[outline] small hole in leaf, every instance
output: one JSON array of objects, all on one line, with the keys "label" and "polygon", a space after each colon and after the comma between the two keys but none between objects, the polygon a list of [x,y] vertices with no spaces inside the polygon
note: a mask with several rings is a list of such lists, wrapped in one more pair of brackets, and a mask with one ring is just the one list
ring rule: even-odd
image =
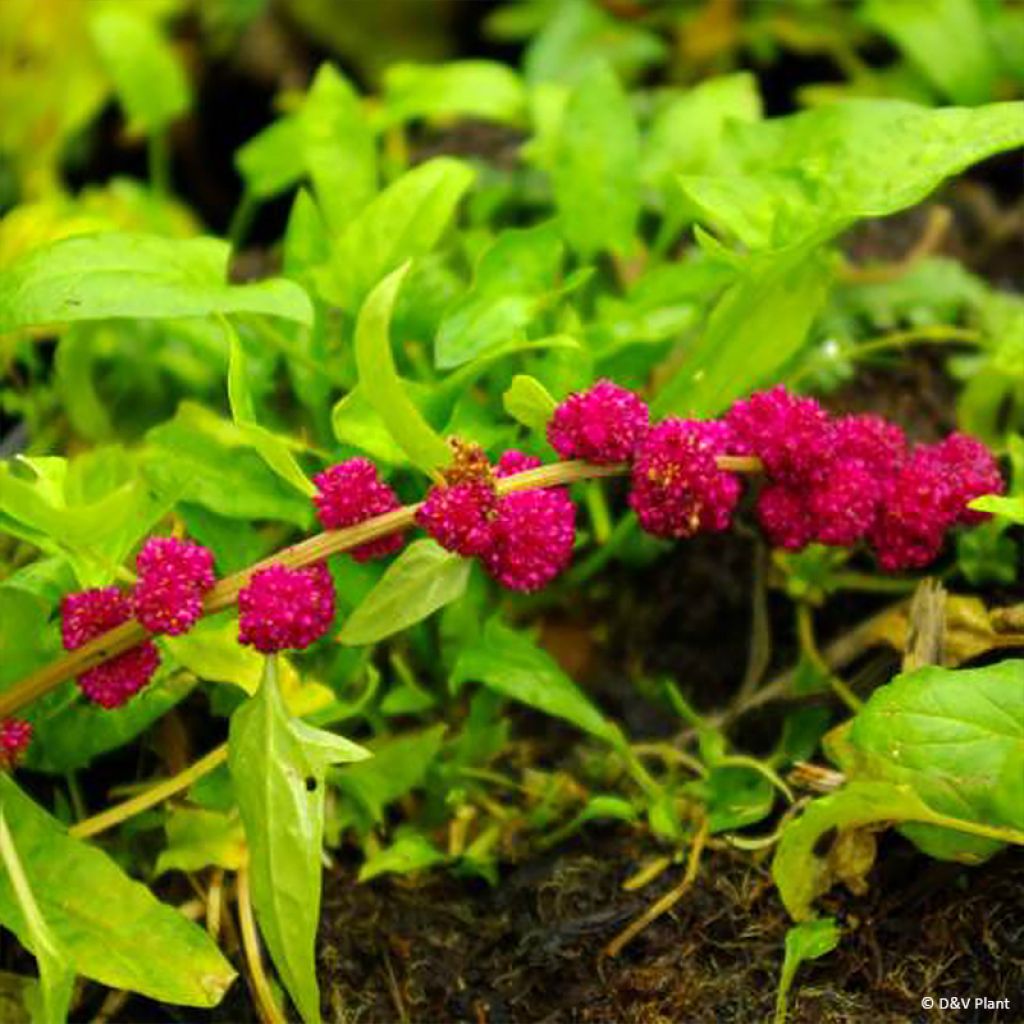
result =
[{"label": "small hole in leaf", "polygon": [[814,855],[818,857],[824,857],[828,853],[836,839],[838,834],[837,828],[833,827],[820,835],[814,844],[813,851]]},{"label": "small hole in leaf", "polygon": [[317,780],[311,776],[306,778],[305,783],[306,790],[309,792],[314,792],[317,787]]}]

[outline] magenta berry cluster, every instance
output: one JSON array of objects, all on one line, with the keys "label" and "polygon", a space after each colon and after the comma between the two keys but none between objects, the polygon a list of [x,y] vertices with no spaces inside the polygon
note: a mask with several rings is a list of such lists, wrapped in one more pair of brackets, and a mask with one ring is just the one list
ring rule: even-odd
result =
[{"label": "magenta berry cluster", "polygon": [[[161,662],[158,651],[151,639],[79,674],[78,684],[85,696],[102,707],[111,709],[122,705],[149,682]],[[66,650],[75,650],[110,630],[130,621],[133,616],[133,603],[130,595],[116,587],[91,589],[68,595],[63,599],[61,628],[63,644]]]},{"label": "magenta berry cluster", "polygon": [[647,406],[636,394],[602,378],[586,391],[572,394],[555,409],[547,427],[547,438],[554,450],[564,459],[580,459],[597,464],[624,462],[631,459],[648,426],[649,414]]},{"label": "magenta berry cluster", "polygon": [[[995,458],[979,441],[957,432],[935,445],[909,444],[901,428],[876,415],[830,416],[816,400],[776,387],[737,402],[717,421],[670,417],[654,424],[641,397],[605,379],[592,387],[569,396],[555,408],[547,429],[548,440],[559,456],[605,466],[626,465],[630,474],[629,503],[644,530],[660,538],[677,538],[728,529],[743,494],[739,469],[764,473],[753,507],[760,526],[772,544],[794,552],[813,542],[845,547],[867,542],[883,570],[921,568],[938,556],[950,527],[977,524],[988,517],[967,507],[975,497],[1005,490]],[[536,488],[499,494],[501,478],[538,468],[540,460],[515,450],[505,451],[493,467],[480,447],[454,440],[454,461],[416,510],[415,522],[448,551],[477,559],[493,578],[509,589],[530,592],[545,586],[568,566],[575,540],[575,508],[565,488]],[[192,541],[153,537],[136,557],[137,582],[131,592],[108,586],[69,595],[63,600],[61,629],[65,648],[72,651],[134,618],[151,634],[179,635],[196,624],[215,579],[212,553]],[[273,564],[253,572],[238,598],[240,642],[265,653],[307,647],[327,633],[335,617],[335,590],[326,564],[302,568]],[[354,457],[316,475],[313,505],[326,530],[346,529],[402,508],[398,497],[368,459]],[[87,697],[106,708],[118,707],[145,686],[160,664],[157,647],[148,640],[80,674],[78,683]],[[30,725],[10,718],[0,724],[0,759],[11,765],[32,734]],[[403,545],[401,529],[355,546],[349,552],[358,562],[392,554]]]},{"label": "magenta berry cluster", "polygon": [[467,478],[456,461],[456,482],[434,486],[416,513],[417,524],[446,549],[467,557],[477,557],[487,573],[508,589],[530,593],[542,588],[564,570],[570,561],[575,538],[575,507],[563,488],[524,490],[498,496],[494,479],[516,474],[540,466],[540,460],[513,449],[503,453],[495,468],[477,462]]},{"label": "magenta berry cluster", "polygon": [[153,634],[179,635],[189,630],[202,615],[203,596],[214,585],[215,577],[212,553],[206,548],[193,542],[170,537],[150,538],[139,552],[136,562],[138,579],[132,596],[135,616],[142,626]]},{"label": "magenta berry cluster", "polygon": [[335,613],[335,593],[333,581],[326,565],[322,562],[306,568],[294,569],[278,564],[254,572],[238,596],[240,642],[267,654],[287,649],[302,649],[321,638],[331,626]]},{"label": "magenta berry cluster", "polygon": [[[325,529],[334,530],[353,526],[368,519],[400,508],[401,504],[394,490],[380,479],[377,469],[367,458],[353,458],[328,468],[313,478],[317,491],[313,501],[320,521]],[[353,548],[348,552],[358,562],[389,555],[401,548],[403,541],[401,533],[394,533]]]},{"label": "magenta berry cluster", "polygon": [[[888,571],[924,567],[939,555],[947,532],[952,526],[977,524],[988,517],[967,507],[969,502],[983,494],[1003,492],[1004,482],[992,454],[977,440],[957,432],[936,444],[911,446],[900,427],[872,414],[831,417],[817,401],[777,386],[735,403],[721,420],[699,421],[671,417],[648,428],[646,410],[637,413],[635,394],[628,402],[615,386],[603,380],[588,391],[569,396],[556,410],[549,425],[548,438],[562,457],[577,457],[600,463],[632,457],[630,504],[643,528],[657,537],[685,537],[728,528],[741,496],[740,476],[720,466],[720,456],[756,457],[765,476],[754,509],[766,537],[776,546],[796,552],[813,542],[848,548],[866,540],[882,568]],[[603,436],[593,423],[604,414],[610,429]]]},{"label": "magenta berry cluster", "polygon": [[29,722],[12,717],[0,720],[0,769],[10,770],[18,763],[28,747],[33,734],[33,727]]},{"label": "magenta berry cluster", "polygon": [[741,494],[741,484],[737,475],[718,468],[717,457],[736,451],[734,438],[728,426],[720,421],[702,421],[668,418],[650,429],[638,446],[633,465],[629,501],[643,529],[656,536],[666,538],[684,538],[703,531],[721,531],[728,528]]}]

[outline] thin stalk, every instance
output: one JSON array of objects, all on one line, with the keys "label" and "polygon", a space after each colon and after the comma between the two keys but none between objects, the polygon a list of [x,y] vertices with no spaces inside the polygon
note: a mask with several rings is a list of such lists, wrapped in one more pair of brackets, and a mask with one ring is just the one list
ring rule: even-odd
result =
[{"label": "thin stalk", "polygon": [[227,744],[222,744],[178,774],[148,788],[143,792],[92,817],[84,819],[70,828],[68,833],[77,838],[88,838],[105,831],[161,803],[172,796],[182,791],[226,761],[227,755]]},{"label": "thin stalk", "polygon": [[160,195],[165,196],[170,193],[170,153],[166,133],[164,129],[157,129],[149,136],[147,149],[149,182],[153,190]]},{"label": "thin stalk", "polygon": [[275,1001],[263,964],[263,959],[253,913],[248,870],[246,865],[238,870],[236,877],[236,898],[242,942],[249,973],[249,978],[261,1020],[265,1024],[287,1024],[286,1019]]},{"label": "thin stalk", "polygon": [[236,250],[240,248],[246,237],[254,219],[258,208],[258,201],[250,192],[245,191],[234,211],[228,228],[227,237],[232,249]]},{"label": "thin stalk", "polygon": [[863,703],[837,674],[833,672],[819,650],[814,636],[813,619],[810,607],[806,602],[799,602],[796,607],[798,636],[801,649],[815,667],[827,680],[829,685],[837,697],[855,714],[862,708]]},{"label": "thin stalk", "polygon": [[[203,615],[210,615],[232,606],[254,572],[276,563],[291,568],[302,568],[376,539],[409,529],[414,525],[418,502],[366,520],[352,527],[316,534],[216,583],[204,598]],[[29,675],[0,695],[0,718],[8,717],[61,684],[145,641],[150,636],[136,621],[129,621],[99,636],[72,652]],[[547,465],[499,479],[494,484],[499,495],[525,490],[562,486],[591,479],[624,475],[630,470],[627,464],[593,465],[580,461],[566,461]],[[722,456],[717,460],[721,468],[735,472],[757,472],[761,465],[758,459],[745,456]]]}]

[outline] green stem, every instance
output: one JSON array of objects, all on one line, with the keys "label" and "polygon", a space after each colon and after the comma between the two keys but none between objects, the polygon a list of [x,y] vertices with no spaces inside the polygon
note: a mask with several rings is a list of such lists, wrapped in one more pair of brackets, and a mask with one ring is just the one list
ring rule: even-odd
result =
[{"label": "green stem", "polygon": [[165,130],[157,129],[149,136],[147,149],[148,163],[148,173],[151,187],[158,195],[165,196],[170,195],[170,153]]},{"label": "green stem", "polygon": [[810,605],[805,602],[799,602],[796,607],[798,637],[802,651],[818,671],[822,674],[837,697],[855,714],[862,708],[863,703],[843,680],[832,671],[818,649],[814,635],[813,618]]},{"label": "green stem", "polygon": [[233,250],[239,250],[247,235],[258,208],[258,201],[249,191],[245,191],[234,211],[227,233],[228,240]]}]

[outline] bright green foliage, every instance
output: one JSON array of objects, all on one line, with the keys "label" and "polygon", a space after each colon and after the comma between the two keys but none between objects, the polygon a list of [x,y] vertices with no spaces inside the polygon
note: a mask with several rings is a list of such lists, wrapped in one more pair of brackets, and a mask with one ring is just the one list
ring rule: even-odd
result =
[{"label": "bright green foliage", "polygon": [[70,965],[70,960],[59,947],[42,914],[25,873],[4,815],[0,810],[0,856],[28,935],[26,944],[35,954],[39,971],[38,992],[33,992],[29,1000],[29,1007],[33,1012],[33,1018],[46,1024],[59,1024],[66,1020],[72,995],[75,975]]},{"label": "bright green foliage", "polygon": [[549,655],[537,646],[528,636],[504,626],[498,618],[493,618],[486,625],[478,640],[462,649],[452,673],[451,686],[456,691],[466,682],[477,682],[500,694],[572,723],[582,730],[615,746],[621,745],[623,739],[618,727],[605,718]]},{"label": "bright green foliage", "polygon": [[596,62],[577,82],[566,104],[550,168],[556,206],[566,238],[585,258],[607,249],[626,256],[632,245],[636,218],[639,212],[639,185],[637,174],[639,155],[639,136],[628,98],[610,67]]},{"label": "bright green foliage", "polygon": [[1024,662],[1016,658],[982,669],[953,671],[931,666],[902,676],[877,691],[848,726],[831,739],[830,750],[849,780],[837,793],[814,801],[784,832],[773,865],[773,875],[789,912],[797,921],[809,916],[812,901],[835,881],[834,867],[814,851],[817,839],[833,828],[845,832],[885,823],[898,824],[913,841],[932,856],[972,863],[985,859],[1006,842],[1024,843]]},{"label": "bright green foliage", "polygon": [[842,936],[834,918],[820,918],[795,925],[787,931],[785,942],[785,955],[778,990],[774,1024],[786,1024],[787,998],[797,971],[802,963],[822,957],[836,948]]},{"label": "bright green foliage", "polygon": [[413,463],[427,472],[446,465],[450,458],[448,446],[432,429],[408,396],[396,370],[391,348],[390,327],[396,296],[409,267],[405,264],[385,278],[368,297],[360,311],[355,333],[355,351],[361,389],[393,438]]},{"label": "bright green foliage", "polygon": [[782,249],[808,242],[824,242],[863,216],[883,216],[920,202],[947,177],[994,153],[1024,144],[1024,103],[998,103],[976,108],[952,108],[933,110],[893,100],[852,100],[801,113],[749,125],[734,124],[715,166],[716,174],[681,178],[685,194],[709,220],[754,249]]},{"label": "bright green foliage", "polygon": [[471,117],[515,124],[521,123],[525,110],[525,92],[519,77],[505,65],[485,60],[467,60],[435,65],[401,63],[389,67],[384,76],[384,115],[387,122],[400,122],[420,118],[443,121],[459,117]]},{"label": "bright green foliage", "polygon": [[887,36],[906,53],[910,61],[944,98],[955,103],[976,104],[991,98],[996,77],[999,71],[994,43],[987,34],[980,5],[968,0],[869,0],[863,11],[864,19]]},{"label": "bright green foliage", "polygon": [[267,657],[264,679],[257,693],[232,715],[229,745],[229,765],[248,846],[253,901],[262,934],[284,985],[306,1023],[320,1021],[319,995],[313,950],[319,916],[326,769],[329,765],[367,757],[365,750],[336,735],[311,728],[288,714],[279,691],[276,657]]},{"label": "bright green foliage", "polygon": [[[958,671],[929,667],[897,677],[891,684],[878,690],[854,720],[849,735],[849,755],[841,758],[841,767],[855,779],[877,779],[910,786],[934,811],[960,819],[1024,830],[1024,660],[1014,659],[984,668]],[[916,826],[905,830],[923,850],[936,857],[974,860],[993,850],[995,845]]]},{"label": "bright green foliage", "polygon": [[295,283],[279,280],[238,287],[226,283],[229,246],[221,240],[210,238],[175,240],[155,236],[110,233],[65,239],[33,251],[8,269],[0,270],[0,333],[16,329],[115,317],[167,318],[204,316],[216,313],[260,313],[309,324],[312,314],[308,298]]},{"label": "bright green foliage", "polygon": [[544,224],[535,228],[502,232],[483,254],[476,269],[472,286],[466,294],[447,309],[435,342],[435,364],[445,370],[462,365],[478,355],[519,337],[521,332],[539,312],[545,298],[553,292],[562,260],[562,248],[555,225]]},{"label": "bright green foliage", "polygon": [[167,846],[160,854],[155,869],[158,874],[172,870],[195,872],[212,865],[229,870],[235,870],[244,865],[248,854],[243,827],[236,814],[201,809],[177,808],[172,810],[165,824]]},{"label": "bright green foliage", "polygon": [[339,636],[341,642],[352,645],[371,644],[415,624],[461,596],[466,587],[472,563],[446,551],[431,540],[422,540],[411,543],[388,568],[374,588],[346,620]]},{"label": "bright green foliage", "polygon": [[154,999],[190,1006],[215,1006],[236,975],[204,930],[186,919],[178,910],[158,902],[144,885],[130,879],[102,851],[68,836],[64,828],[28,798],[6,774],[0,774],[0,809],[21,863],[25,882],[34,899],[33,923],[26,919],[22,901],[7,873],[0,877],[0,921],[31,948],[41,917],[58,952],[76,972],[113,988],[126,988]]},{"label": "bright green foliage", "polygon": [[413,258],[425,255],[435,246],[452,218],[457,204],[473,180],[473,173],[466,164],[450,158],[436,158],[408,172],[379,194],[351,221],[334,241],[330,262],[319,279],[325,297],[346,310],[354,311],[375,285],[385,276]]},{"label": "bright green foliage", "polygon": [[[339,57],[296,77],[303,56],[284,57],[268,118],[235,152],[238,205],[215,209],[226,154],[192,150],[210,129],[205,99],[224,66],[244,76],[281,4],[8,0],[0,6],[0,544],[0,691],[60,657],[59,601],[74,588],[129,583],[144,536],[182,533],[210,547],[220,576],[247,569],[316,530],[312,476],[353,455],[370,457],[404,504],[419,502],[451,460],[450,436],[480,445],[492,461],[510,447],[553,461],[545,430],[557,401],[605,376],[640,393],[654,415],[712,417],[754,389],[782,383],[847,408],[875,407],[874,385],[891,368],[927,368],[934,393],[904,420],[916,439],[953,424],[982,438],[1009,468],[1007,494],[976,501],[994,520],[957,536],[936,568],[951,594],[946,656],[1016,641],[1016,610],[984,607],[1022,583],[1019,526],[1024,518],[1024,301],[1007,287],[1006,236],[1013,217],[976,199],[991,170],[937,195],[948,178],[1024,142],[1024,20],[1016,7],[986,0],[871,0],[855,5],[692,5],[533,0],[496,7],[485,30],[524,47],[521,67],[443,52],[444,20],[412,4],[395,34],[385,4],[285,3],[290,27]],[[641,533],[626,501],[627,481],[594,480],[571,488],[579,510],[574,565],[543,594],[514,595],[410,526],[401,552],[384,559],[330,558],[340,613],[324,641],[273,667],[239,640],[237,612],[229,608],[158,644],[164,664],[150,686],[116,712],[93,707],[70,680],[24,709],[36,736],[24,759],[37,803],[0,777],[0,918],[39,960],[39,1016],[62,1020],[70,971],[180,1005],[215,1003],[233,974],[203,930],[154,900],[96,847],[107,843],[134,876],[250,868],[257,917],[275,977],[305,1021],[320,1014],[314,955],[324,848],[362,855],[359,879],[440,870],[497,883],[509,849],[524,860],[601,821],[679,859],[699,828],[712,836],[701,871],[724,844],[774,853],[781,900],[800,923],[787,937],[778,1019],[798,965],[833,948],[840,934],[832,920],[812,920],[814,901],[835,884],[867,882],[875,832],[891,825],[929,854],[971,864],[1024,837],[1020,661],[964,671],[932,667],[892,681],[850,673],[863,707],[849,722],[807,637],[791,671],[767,677],[787,650],[770,607],[900,601],[916,581],[882,577],[862,555],[825,547],[758,557],[749,671],[700,693],[660,627],[651,649],[613,634],[605,610],[621,631],[689,588],[690,559],[666,562],[668,545]],[[174,798],[84,845],[58,824],[100,810],[112,781],[93,764],[136,764],[135,750],[176,753],[169,714],[216,743],[229,736],[230,760]],[[796,50],[835,64],[842,80],[761,94],[762,68]],[[790,767],[826,755],[842,767],[844,784],[791,816]],[[759,758],[742,749],[748,701],[788,701]],[[848,234],[865,220],[905,212],[935,194],[958,221],[945,241],[925,210]],[[118,168],[150,162],[149,179],[92,180],[92,163],[111,143]],[[535,758],[537,714],[550,716],[558,742]],[[747,588],[729,557],[709,586]],[[672,719],[671,730],[633,733],[632,723]],[[831,613],[817,623],[822,652],[833,642]],[[890,618],[874,641],[899,642]],[[910,364],[905,349],[921,343],[929,356]],[[752,522],[747,501],[737,515],[741,536]]]},{"label": "bright green foliage", "polygon": [[514,419],[533,430],[543,432],[557,403],[541,383],[531,376],[521,374],[514,377],[508,389],[503,396],[503,404],[506,412]]},{"label": "bright green foliage", "polygon": [[92,36],[104,67],[112,79],[119,99],[132,126],[147,134],[159,131],[188,108],[190,101],[189,86],[178,58],[152,21],[137,6],[96,4],[90,18]]}]

